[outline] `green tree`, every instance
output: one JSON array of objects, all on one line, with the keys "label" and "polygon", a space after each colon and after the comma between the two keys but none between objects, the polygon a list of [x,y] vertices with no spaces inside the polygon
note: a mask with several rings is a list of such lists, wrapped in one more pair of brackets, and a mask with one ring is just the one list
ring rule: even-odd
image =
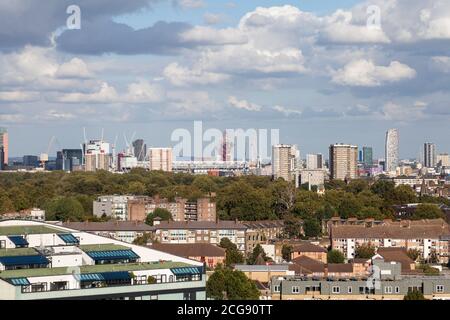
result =
[{"label": "green tree", "polygon": [[316,219],[305,219],[304,222],[304,227],[303,225],[305,236],[309,238],[312,238],[320,236],[321,232],[321,223]]},{"label": "green tree", "polygon": [[337,264],[344,263],[345,259],[343,253],[337,250],[329,250],[327,254],[327,261],[328,263]]},{"label": "green tree", "polygon": [[260,295],[255,283],[246,277],[246,276],[243,272],[229,269],[218,266],[208,280],[206,286],[206,293],[208,298],[218,300],[222,300],[226,299],[231,300],[258,300]]},{"label": "green tree", "polygon": [[406,204],[416,202],[417,198],[416,194],[413,189],[409,186],[405,185],[402,185],[398,186],[394,189],[393,200],[395,204]]},{"label": "green tree", "polygon": [[302,231],[303,227],[303,223],[301,219],[292,215],[290,215],[284,218],[284,237],[287,238],[299,238],[303,235]]},{"label": "green tree", "polygon": [[415,261],[417,261],[420,256],[420,251],[417,249],[409,249],[407,252],[408,257],[412,260]]},{"label": "green tree", "polygon": [[426,300],[422,292],[421,292],[417,290],[413,290],[411,291],[407,291],[409,292],[405,295],[403,300],[416,300],[414,301],[421,300]]},{"label": "green tree", "polygon": [[45,207],[47,219],[49,220],[68,221],[68,220],[73,221],[81,221],[83,217],[84,213],[84,209],[78,200],[72,197],[60,197],[54,199],[48,203],[49,204]]},{"label": "green tree", "polygon": [[261,257],[264,262],[271,260],[268,258],[264,250],[260,244],[257,244],[253,250],[254,251],[250,254],[249,255],[247,259],[247,264],[251,265],[255,265],[258,261],[260,257]]},{"label": "green tree", "polygon": [[147,190],[146,185],[141,182],[137,181],[133,181],[129,183],[127,189],[127,193],[134,195],[145,195]]},{"label": "green tree", "polygon": [[164,221],[168,221],[172,220],[172,215],[168,210],[161,208],[156,208],[153,212],[148,215],[146,219],[146,224],[151,225],[153,225],[153,222],[156,217],[158,217],[162,219]]},{"label": "green tree", "polygon": [[238,249],[236,245],[229,240],[229,238],[223,238],[220,242],[219,246],[225,249],[226,251],[225,266],[229,267],[236,264],[240,264],[244,263],[244,256]]},{"label": "green tree", "polygon": [[293,248],[291,245],[284,244],[282,247],[282,257],[285,261],[289,262],[291,261],[291,257]]},{"label": "green tree", "polygon": [[364,245],[357,246],[355,250],[355,257],[358,258],[368,259],[372,258],[375,254],[375,247],[371,245],[366,244],[362,244]]},{"label": "green tree", "polygon": [[431,219],[444,218],[444,215],[441,209],[436,205],[434,204],[424,203],[418,205],[412,216],[413,221],[414,220],[427,219]]}]

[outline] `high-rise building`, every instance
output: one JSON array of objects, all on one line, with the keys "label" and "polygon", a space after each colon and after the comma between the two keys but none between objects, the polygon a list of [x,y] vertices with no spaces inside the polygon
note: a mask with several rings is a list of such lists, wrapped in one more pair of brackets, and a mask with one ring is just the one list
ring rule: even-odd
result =
[{"label": "high-rise building", "polygon": [[362,152],[363,154],[362,161],[365,167],[369,167],[373,166],[373,148],[371,147],[363,147]]},{"label": "high-rise building", "polygon": [[78,168],[82,165],[83,159],[83,151],[80,149],[63,149],[62,152],[63,163],[62,164],[62,170],[66,171],[71,172]]},{"label": "high-rise building", "polygon": [[345,144],[336,144],[330,146],[330,164],[329,162],[331,178],[338,180],[353,179],[357,178],[358,148],[357,146]]},{"label": "high-rise building", "polygon": [[144,161],[147,154],[147,147],[143,139],[138,139],[133,142],[133,150],[134,156],[138,159],[136,160],[141,162]]},{"label": "high-rise building", "polygon": [[39,160],[38,156],[30,155],[26,155],[24,156],[23,157],[23,166],[28,167],[38,167],[39,165]]},{"label": "high-rise building", "polygon": [[112,155],[110,153],[110,144],[104,141],[100,140],[92,140],[83,146],[85,155],[84,157],[85,171],[91,172],[99,170],[109,170],[111,163],[112,159]]},{"label": "high-rise building", "polygon": [[306,168],[309,170],[323,169],[323,155],[321,154],[307,154],[306,159]]},{"label": "high-rise building", "polygon": [[436,145],[433,143],[425,143],[424,146],[424,166],[428,168],[432,168],[436,166],[437,162],[436,151]]},{"label": "high-rise building", "polygon": [[276,179],[282,178],[287,181],[293,181],[295,178],[295,172],[299,159],[299,151],[296,146],[292,145],[285,145],[281,144],[279,145],[274,145],[272,148],[272,174],[275,180]]},{"label": "high-rise building", "polygon": [[5,156],[4,151],[4,147],[2,146],[0,146],[0,171],[4,170],[5,168],[5,163],[4,158]]},{"label": "high-rise building", "polygon": [[386,134],[385,153],[385,172],[396,172],[396,168],[398,167],[399,161],[399,134],[398,129],[389,129]]},{"label": "high-rise building", "polygon": [[3,147],[4,156],[2,164],[8,164],[9,158],[9,141],[8,132],[6,128],[1,128],[0,126],[0,147]]},{"label": "high-rise building", "polygon": [[151,171],[164,171],[171,172],[172,170],[173,156],[173,152],[172,148],[150,148],[148,153],[149,161],[149,167]]},{"label": "high-rise building", "polygon": [[437,155],[437,165],[441,167],[450,167],[450,155],[448,153],[445,153]]}]

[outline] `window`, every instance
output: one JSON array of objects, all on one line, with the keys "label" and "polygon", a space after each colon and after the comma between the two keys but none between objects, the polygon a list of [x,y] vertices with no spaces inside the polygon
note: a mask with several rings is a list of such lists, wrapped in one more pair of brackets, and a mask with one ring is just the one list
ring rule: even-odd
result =
[{"label": "window", "polygon": [[299,287],[297,286],[293,286],[292,289],[292,293],[299,293]]},{"label": "window", "polygon": [[391,289],[394,289],[390,286],[385,287],[385,290],[384,290],[386,294],[392,294],[393,290]]},{"label": "window", "polygon": [[340,287],[336,286],[332,287],[332,293],[335,294],[339,294],[340,292]]},{"label": "window", "polygon": [[437,285],[436,288],[436,292],[439,293],[443,293],[444,291],[444,286],[442,285]]},{"label": "window", "polygon": [[351,294],[352,292],[352,288],[350,285],[348,288],[348,293]]},{"label": "window", "polygon": [[397,285],[397,287],[395,287],[395,293],[400,293],[400,289]]},{"label": "window", "polygon": [[278,285],[274,285],[273,287],[273,291],[277,293],[281,292],[280,291],[280,286]]}]

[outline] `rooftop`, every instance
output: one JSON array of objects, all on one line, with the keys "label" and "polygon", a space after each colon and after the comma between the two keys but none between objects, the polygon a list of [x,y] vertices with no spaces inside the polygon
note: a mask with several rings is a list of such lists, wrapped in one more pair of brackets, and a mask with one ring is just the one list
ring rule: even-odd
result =
[{"label": "rooftop", "polygon": [[[146,263],[124,264],[115,264],[93,265],[80,266],[80,273],[83,274],[93,273],[114,272],[129,271],[127,272],[146,270],[168,269],[185,267],[189,266],[188,264],[179,262],[157,262],[153,263]],[[68,275],[72,273],[71,268],[63,267],[56,268],[46,268],[24,269],[0,271],[0,278],[9,279],[7,278],[36,277],[53,276],[64,275]]]},{"label": "rooftop", "polygon": [[181,222],[183,221],[163,221],[159,224],[154,226],[155,229],[170,229],[174,230],[192,229],[196,230],[201,229],[214,229],[212,230],[225,229],[233,230],[237,229],[242,230],[247,230],[247,227],[241,223],[234,221],[221,221],[217,222],[197,221]]},{"label": "rooftop", "polygon": [[326,249],[322,247],[308,242],[304,242],[296,245],[295,244],[292,250],[294,252],[320,252],[327,253],[327,251]]},{"label": "rooftop", "polygon": [[132,249],[130,247],[114,244],[96,244],[92,245],[81,245],[80,248],[83,251],[87,252],[106,251],[113,251],[124,250],[128,250]]},{"label": "rooftop", "polygon": [[13,235],[36,234],[43,234],[62,233],[66,232],[55,227],[55,228],[44,225],[17,225],[15,226],[0,226],[0,235],[4,235],[6,236]]},{"label": "rooftop", "polygon": [[27,256],[38,255],[38,253],[35,249],[31,248],[14,248],[12,249],[0,249],[0,257],[15,256]]},{"label": "rooftop", "polygon": [[444,236],[450,236],[450,230],[448,224],[442,219],[436,219],[432,220],[409,221],[393,222],[387,221],[381,225],[376,225],[369,227],[362,225],[340,225],[331,227],[331,237],[335,239],[338,238],[379,238],[407,239],[430,238],[432,239]]},{"label": "rooftop", "polygon": [[143,231],[150,232],[154,228],[148,225],[143,222],[131,221],[109,221],[107,222],[67,222],[63,223],[64,227],[76,230],[85,231],[89,232],[90,231]]}]

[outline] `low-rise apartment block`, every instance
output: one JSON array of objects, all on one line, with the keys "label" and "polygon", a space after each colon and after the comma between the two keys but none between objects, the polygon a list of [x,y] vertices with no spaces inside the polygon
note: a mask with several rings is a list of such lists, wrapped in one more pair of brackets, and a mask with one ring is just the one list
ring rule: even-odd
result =
[{"label": "low-rise apartment block", "polygon": [[275,220],[271,221],[267,220],[268,221],[261,221],[243,222],[241,223],[247,227],[246,234],[246,252],[251,253],[256,246],[256,245],[260,244],[260,245],[269,243],[269,241],[277,239],[284,233],[284,221],[280,220]]},{"label": "low-rise apartment block", "polygon": [[152,249],[129,244],[116,240],[59,226],[31,221],[8,220],[0,222],[0,300],[87,299],[144,300],[182,300],[205,299],[205,271],[202,263],[169,254]]},{"label": "low-rise apartment block", "polygon": [[157,221],[154,226],[154,238],[158,243],[167,244],[188,244],[207,243],[215,245],[219,245],[222,239],[227,238],[238,247],[238,250],[245,251],[246,237],[246,231],[247,227],[241,223],[233,221],[203,222],[197,221],[188,221],[184,222],[178,221]]},{"label": "low-rise apartment block", "polygon": [[448,263],[450,231],[448,224],[443,219],[434,219],[436,220],[404,221],[391,222],[387,220],[378,225],[342,225],[332,226],[330,236],[332,249],[341,251],[347,259],[354,259],[357,246],[366,245],[371,245],[377,249],[380,248],[393,247],[409,249],[415,249],[419,251],[422,259],[426,260],[435,256],[439,263]]},{"label": "low-rise apartment block", "polygon": [[150,239],[153,229],[152,227],[142,222],[132,221],[119,221],[97,222],[87,222],[66,222],[61,225],[67,228],[95,234],[100,236],[118,240],[128,243],[132,243],[138,238],[148,234]]}]

